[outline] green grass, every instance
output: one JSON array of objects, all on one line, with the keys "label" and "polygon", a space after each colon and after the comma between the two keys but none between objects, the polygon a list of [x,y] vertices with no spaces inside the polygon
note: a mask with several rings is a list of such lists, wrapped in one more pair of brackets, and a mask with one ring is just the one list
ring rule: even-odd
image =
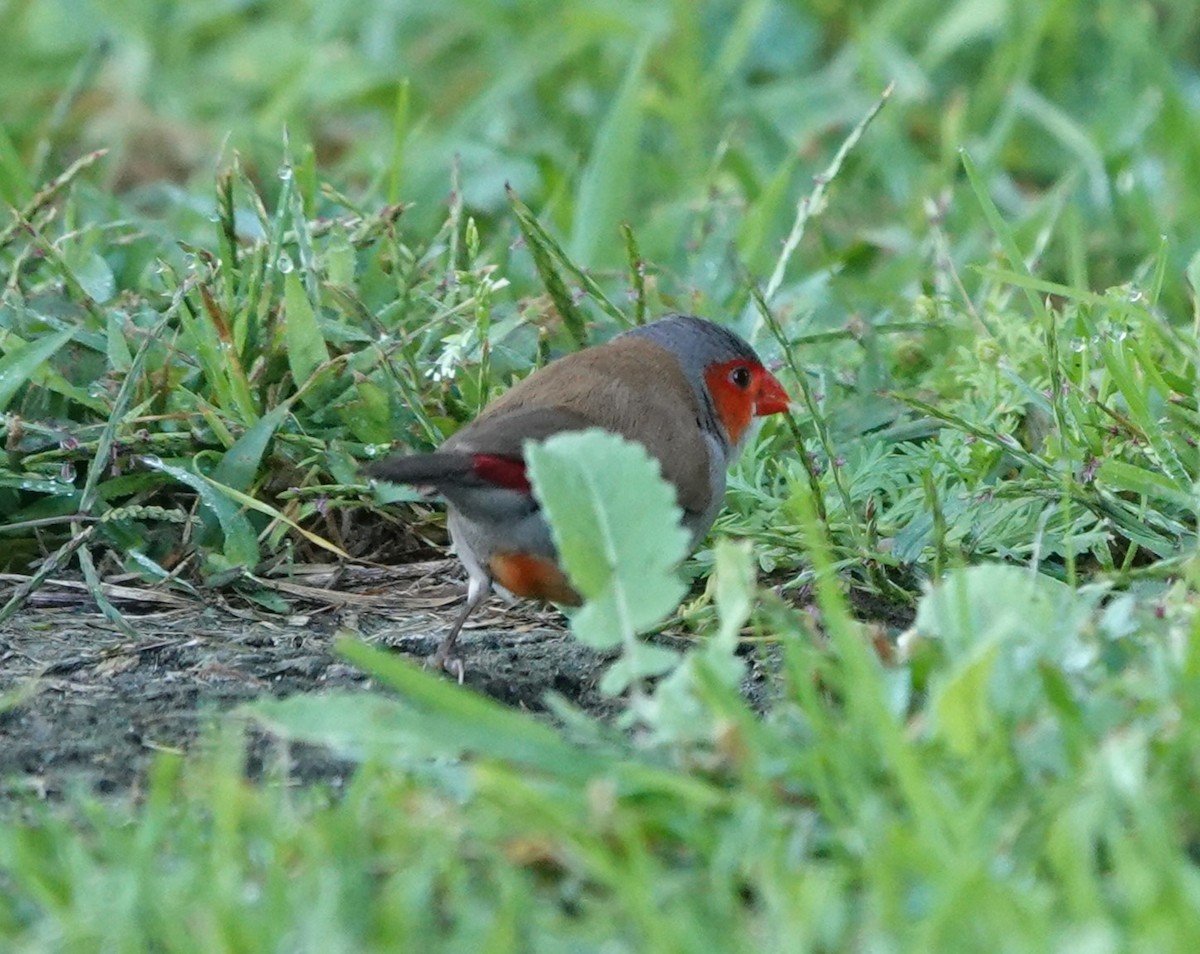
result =
[{"label": "green grass", "polygon": [[[493,950],[1188,949],[1197,927],[1198,580],[1200,284],[1200,12],[1127,0],[673,3],[66,3],[10,2],[0,36],[0,202],[0,397],[7,453],[0,488],[10,569],[102,575],[118,568],[173,587],[220,587],[269,610],[288,607],[253,574],[271,560],[359,555],[384,501],[363,487],[357,464],[392,445],[434,445],[512,380],[550,357],[672,308],[717,316],[751,337],[798,400],[792,420],[770,420],[736,471],[716,534],[750,537],[756,565],[788,594],[816,591],[816,614],[745,588],[751,567],[731,550],[704,548],[687,571],[716,574],[715,595],[686,603],[682,619],[707,639],[629,711],[638,731],[615,735],[566,710],[561,733],[353,646],[346,653],[397,691],[381,700],[303,700],[257,714],[285,734],[322,741],[367,764],[344,794],[241,781],[237,739],[215,740],[210,754],[162,761],[142,803],[99,805],[85,794],[0,828],[0,934],[9,950]],[[882,666],[842,601],[848,584],[919,611],[897,661]],[[761,719],[738,698],[733,636],[745,623],[782,655],[780,696]],[[895,89],[868,127],[857,130],[890,82]]]}]

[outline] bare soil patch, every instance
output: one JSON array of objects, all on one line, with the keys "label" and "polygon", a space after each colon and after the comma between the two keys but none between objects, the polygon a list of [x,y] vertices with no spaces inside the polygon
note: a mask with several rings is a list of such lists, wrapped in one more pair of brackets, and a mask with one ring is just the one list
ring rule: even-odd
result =
[{"label": "bare soil patch", "polygon": [[[337,657],[333,650],[336,633],[351,633],[419,659],[432,655],[461,592],[452,560],[404,566],[389,574],[359,574],[331,595],[328,567],[306,581],[279,586],[297,604],[296,614],[286,617],[188,601],[168,609],[126,598],[120,608],[137,633],[132,639],[98,613],[75,584],[45,585],[21,612],[0,627],[0,793],[9,798],[30,792],[50,799],[78,786],[104,795],[136,786],[158,751],[186,749],[207,721],[239,704],[265,696],[373,686],[369,678]],[[510,705],[540,712],[546,692],[554,689],[590,711],[603,712],[613,705],[595,690],[604,660],[570,638],[557,614],[493,600],[464,633],[465,684]],[[340,781],[350,767],[313,746],[292,746],[293,773],[298,779]],[[254,741],[247,766],[252,775],[260,768],[264,740]]]},{"label": "bare soil patch", "polygon": [[[211,603],[115,588],[109,594],[136,631],[133,639],[98,613],[80,584],[67,581],[42,586],[19,613],[0,627],[0,801],[58,797],[77,788],[106,796],[137,788],[158,751],[185,751],[206,725],[239,704],[268,696],[374,687],[368,677],[340,659],[332,649],[338,633],[348,633],[419,659],[431,656],[463,594],[456,561],[440,560],[375,571],[304,568],[271,584],[297,608],[292,616],[252,612],[214,597]],[[596,688],[608,659],[573,640],[555,611],[493,599],[464,632],[465,684],[508,705],[540,713],[551,690],[593,714],[610,716],[617,706]],[[294,779],[341,784],[352,766],[313,746],[291,745],[288,753]],[[271,742],[252,732],[246,771],[258,774]],[[760,664],[747,680],[746,693],[761,705],[767,680]],[[860,607],[875,617],[879,607]]]}]

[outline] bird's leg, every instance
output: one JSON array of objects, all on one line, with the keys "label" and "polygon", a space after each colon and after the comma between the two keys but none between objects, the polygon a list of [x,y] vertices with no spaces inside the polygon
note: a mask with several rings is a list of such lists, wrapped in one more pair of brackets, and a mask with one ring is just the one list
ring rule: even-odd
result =
[{"label": "bird's leg", "polygon": [[436,668],[444,669],[455,675],[460,685],[464,682],[464,666],[462,660],[452,654],[461,629],[470,615],[487,596],[491,586],[491,580],[486,576],[472,572],[469,578],[467,598],[465,603],[447,635],[438,646],[431,663]]}]

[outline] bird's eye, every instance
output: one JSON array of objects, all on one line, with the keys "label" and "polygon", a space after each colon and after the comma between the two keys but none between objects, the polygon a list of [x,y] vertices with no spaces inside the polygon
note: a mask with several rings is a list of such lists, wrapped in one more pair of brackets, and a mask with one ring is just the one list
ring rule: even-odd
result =
[{"label": "bird's eye", "polygon": [[729,379],[734,385],[743,390],[747,389],[750,385],[752,376],[749,369],[744,366],[738,366],[730,372]]}]

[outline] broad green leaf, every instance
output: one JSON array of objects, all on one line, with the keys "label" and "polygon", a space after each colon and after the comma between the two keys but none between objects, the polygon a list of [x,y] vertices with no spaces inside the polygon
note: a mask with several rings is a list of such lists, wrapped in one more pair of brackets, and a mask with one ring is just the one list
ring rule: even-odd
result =
[{"label": "broad green leaf", "polygon": [[250,487],[257,473],[265,450],[275,431],[290,412],[290,401],[281,405],[254,423],[224,454],[212,476],[217,482],[243,491]]},{"label": "broad green leaf", "polygon": [[353,287],[356,265],[355,251],[353,246],[347,238],[343,230],[335,229],[333,238],[325,249],[324,258],[327,270],[329,283],[338,286],[349,288]]},{"label": "broad green leaf", "polygon": [[0,411],[5,410],[17,391],[62,347],[73,338],[73,331],[65,330],[39,339],[32,344],[23,344],[8,351],[0,359]]},{"label": "broad green leaf", "polygon": [[573,624],[586,643],[599,647],[614,646],[624,634],[644,631],[660,621],[679,604],[685,589],[675,569],[686,555],[690,536],[682,526],[673,488],[662,479],[658,463],[639,445],[597,428],[560,435],[526,449],[530,476],[552,526],[561,559],[573,584],[591,605],[578,614]]},{"label": "broad green leaf", "polygon": [[357,376],[353,387],[357,395],[354,399],[338,407],[339,416],[356,438],[366,443],[387,444],[395,434],[391,411],[391,398],[387,390],[365,377]]},{"label": "broad green leaf", "polygon": [[1086,614],[1073,610],[1076,601],[1074,591],[1064,583],[1025,568],[1003,564],[982,564],[952,571],[923,597],[918,605],[916,628],[924,635],[940,639],[954,658],[972,653],[977,646],[996,641],[1047,639],[1056,634],[1074,634],[1080,621]]},{"label": "broad green leaf", "polygon": [[1000,650],[999,646],[995,643],[985,646],[956,668],[950,677],[938,682],[932,695],[932,710],[936,716],[936,731],[945,738],[951,749],[960,756],[969,757],[976,754],[986,740],[995,730],[995,718],[991,710],[988,687]]},{"label": "broad green leaf", "polygon": [[97,302],[104,303],[112,299],[116,291],[116,281],[111,269],[103,257],[93,251],[84,254],[74,261],[74,255],[69,263],[73,276],[86,293]]},{"label": "broad green leaf", "polygon": [[731,650],[735,647],[741,630],[751,615],[755,593],[755,574],[753,552],[750,542],[721,539],[716,542],[714,575],[715,585],[715,600],[720,623],[716,639],[724,648]]},{"label": "broad green leaf", "polygon": [[[328,361],[329,355],[319,327],[314,309],[297,273],[293,271],[286,274],[284,294],[285,314],[285,339],[288,361],[296,388],[302,389],[317,369]],[[300,395],[307,405],[323,404],[325,399],[310,390],[303,390]]]},{"label": "broad green leaf", "polygon": [[124,325],[126,317],[121,311],[113,310],[107,314],[106,352],[109,363],[113,370],[124,372],[129,370],[133,360],[133,355],[125,338]]},{"label": "broad green leaf", "polygon": [[[621,656],[612,663],[602,676],[599,685],[601,692],[610,695],[618,695],[639,679],[668,673],[680,658],[680,653],[669,648],[631,639],[625,647]],[[581,633],[572,618],[572,628],[577,633]]]},{"label": "broad green leaf", "polygon": [[139,459],[146,466],[165,473],[194,490],[199,496],[203,506],[217,518],[224,536],[224,556],[232,565],[252,568],[258,564],[260,558],[256,535],[248,519],[229,497],[217,490],[209,480],[181,466],[169,464],[154,456],[144,456]]},{"label": "broad green leaf", "polygon": [[997,647],[996,659],[989,664],[991,701],[997,711],[1017,715],[1026,714],[1040,697],[1041,686],[1036,669],[1039,661],[1048,661],[1070,673],[1093,659],[1095,651],[1086,640],[1093,610],[1108,588],[1097,586],[1076,590],[1059,581],[1021,567],[1001,564],[982,564],[952,571],[919,601],[915,627],[920,634],[941,640],[950,661],[960,667],[971,666],[989,647]]},{"label": "broad green leaf", "polygon": [[631,675],[643,666],[640,676],[661,671],[666,659],[660,654],[633,648],[635,636],[660,622],[676,608],[686,589],[675,570],[687,553],[690,535],[681,525],[674,489],[662,478],[658,463],[651,459],[644,448],[605,431],[594,429],[555,436],[541,445],[529,444],[526,449],[530,477],[550,522],[563,566],[586,604],[571,618],[572,629],[584,643],[601,649],[626,643]]}]

